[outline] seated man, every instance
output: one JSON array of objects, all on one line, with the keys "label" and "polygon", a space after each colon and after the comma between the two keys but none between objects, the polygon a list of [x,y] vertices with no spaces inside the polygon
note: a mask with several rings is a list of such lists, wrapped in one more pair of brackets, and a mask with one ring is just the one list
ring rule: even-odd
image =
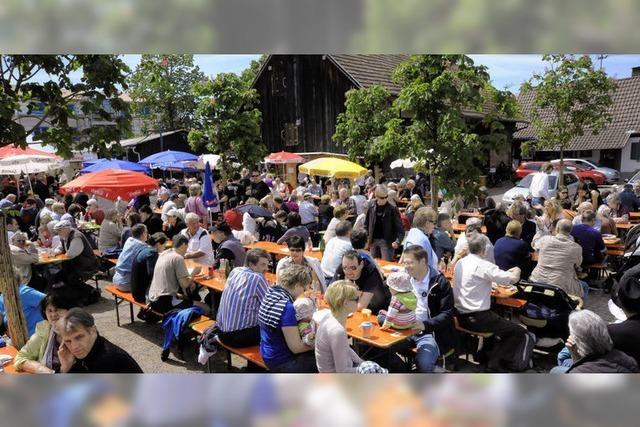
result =
[{"label": "seated man", "polygon": [[[161,253],[157,260],[149,292],[150,308],[154,311],[164,314],[171,310],[188,308],[194,305],[192,300],[196,290],[192,277],[200,273],[200,268],[196,267],[190,276],[185,261],[189,241],[186,236],[180,234],[173,237],[173,248]],[[208,307],[204,307],[208,312]]]},{"label": "seated man", "polygon": [[203,265],[212,266],[215,260],[210,236],[206,229],[200,226],[200,217],[194,212],[186,213],[185,220],[187,228],[182,230],[181,235],[182,235],[188,238],[188,248],[184,257],[186,259],[192,259],[196,262]]},{"label": "seated man", "polygon": [[46,289],[46,281],[40,276],[33,274],[32,265],[38,263],[39,259],[38,250],[35,243],[28,240],[27,234],[20,231],[16,231],[10,240],[10,246],[9,246],[14,267],[18,270],[22,278],[22,282],[35,289],[42,290]]},{"label": "seated man", "polygon": [[263,298],[269,288],[263,273],[268,270],[270,255],[262,249],[252,249],[246,253],[245,266],[235,268],[231,273],[226,282],[216,319],[217,325],[220,331],[218,335],[220,340],[225,344],[234,347],[248,347],[260,344],[260,330],[258,324],[258,312]]},{"label": "seated man", "polygon": [[105,212],[99,208],[98,201],[95,199],[89,199],[87,202],[86,213],[85,211],[84,220],[87,221],[91,221],[91,220],[95,221],[97,225],[101,225],[105,217]]},{"label": "seated man", "polygon": [[62,343],[58,351],[58,356],[60,360],[60,373],[143,373],[136,361],[125,351],[98,334],[93,316],[80,308],[71,308],[63,318],[59,320],[58,330],[61,336]]},{"label": "seated man", "polygon": [[501,270],[508,270],[514,267],[518,267],[521,269],[523,278],[528,278],[533,267],[530,257],[529,244],[520,238],[522,227],[520,222],[516,220],[512,220],[507,224],[506,231],[506,235],[495,242],[494,253],[496,264]]},{"label": "seated man", "polygon": [[589,265],[603,261],[606,253],[606,248],[601,233],[594,228],[596,216],[595,212],[588,210],[582,213],[582,223],[573,226],[571,235],[574,239],[581,247],[583,260],[582,265],[585,267]]},{"label": "seated man", "polygon": [[579,281],[575,270],[582,266],[582,249],[571,237],[572,225],[571,221],[562,218],[557,224],[552,235],[545,235],[534,240],[533,246],[539,253],[538,262],[530,276],[530,280],[557,286],[569,294],[584,298],[588,292],[588,285],[584,282]]},{"label": "seated man", "polygon": [[524,340],[529,338],[525,329],[517,324],[507,320],[491,311],[491,291],[492,281],[501,284],[516,284],[520,278],[520,270],[517,266],[508,271],[504,271],[482,257],[485,249],[485,243],[478,234],[468,236],[469,255],[463,258],[457,263],[455,268],[453,292],[458,319],[461,327],[474,332],[491,332],[500,339],[489,356],[488,367],[489,371],[494,372],[512,368],[512,361],[518,357],[518,352],[522,347]]},{"label": "seated man", "polygon": [[138,212],[144,225],[146,226],[149,234],[154,234],[157,232],[163,232],[163,222],[160,215],[154,213],[149,205],[145,205],[140,208]]},{"label": "seated man", "polygon": [[245,250],[241,243],[233,236],[231,228],[226,223],[222,223],[211,228],[211,236],[218,246],[215,255],[215,267],[219,267],[221,259],[227,259],[231,267],[232,268],[244,266],[245,260]]},{"label": "seated man", "polygon": [[448,254],[450,260],[452,258],[455,251],[455,240],[452,239],[453,231],[451,220],[449,214],[443,213],[438,215],[435,228],[433,230],[432,234],[434,242],[433,248],[439,260],[442,260],[443,255]]},{"label": "seated man", "polygon": [[416,212],[414,216],[412,226],[407,235],[404,243],[404,247],[419,246],[423,248],[429,255],[430,268],[434,270],[438,270],[438,258],[432,247],[430,240],[430,236],[433,231],[436,224],[437,214],[433,209],[426,207],[421,207]]},{"label": "seated man", "polygon": [[454,310],[452,293],[450,284],[442,274],[429,267],[428,254],[424,249],[418,246],[413,246],[406,249],[403,254],[403,264],[407,272],[411,277],[411,284],[417,300],[416,318],[422,325],[422,332],[408,339],[415,344],[417,352],[416,363],[419,371],[425,373],[433,372],[438,356],[447,354],[454,345],[453,314]]},{"label": "seated man", "polygon": [[342,260],[337,270],[333,281],[346,279],[354,282],[362,293],[358,302],[358,311],[364,308],[369,308],[372,312],[377,314],[382,309],[387,309],[391,299],[391,295],[389,289],[384,283],[382,278],[375,264],[369,261],[362,256],[355,250],[349,250],[342,256]]},{"label": "seated man", "polygon": [[148,233],[145,224],[136,224],[131,228],[132,234],[125,243],[123,249],[118,258],[115,268],[115,273],[113,278],[113,282],[119,290],[126,292],[131,292],[131,276],[132,266],[135,258],[140,251],[147,246]]},{"label": "seated man", "polygon": [[100,295],[99,291],[84,282],[90,278],[98,271],[99,263],[88,240],[84,234],[73,228],[68,221],[62,220],[55,225],[54,230],[60,237],[60,245],[55,251],[55,255],[65,253],[70,259],[64,262],[62,271],[60,272],[59,276],[65,286],[64,292],[79,305],[84,305],[96,302]]}]

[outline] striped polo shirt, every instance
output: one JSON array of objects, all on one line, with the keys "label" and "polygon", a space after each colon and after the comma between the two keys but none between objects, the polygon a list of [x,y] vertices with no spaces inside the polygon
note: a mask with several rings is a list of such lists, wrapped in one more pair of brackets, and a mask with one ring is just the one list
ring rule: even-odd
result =
[{"label": "striped polo shirt", "polygon": [[263,275],[255,272],[248,267],[236,267],[232,271],[226,282],[216,319],[218,327],[224,332],[232,332],[257,326],[258,324],[258,314],[261,302],[269,287],[267,282]]}]

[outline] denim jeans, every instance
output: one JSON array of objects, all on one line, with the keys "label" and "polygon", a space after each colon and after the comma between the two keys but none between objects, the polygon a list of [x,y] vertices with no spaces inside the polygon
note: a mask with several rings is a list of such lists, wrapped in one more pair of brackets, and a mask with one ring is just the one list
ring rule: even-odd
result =
[{"label": "denim jeans", "polygon": [[434,337],[433,334],[423,334],[414,336],[408,339],[416,344],[417,353],[416,358],[416,364],[419,372],[424,373],[429,373],[433,372],[435,366],[440,352]]},{"label": "denim jeans", "polygon": [[589,286],[587,282],[582,280],[578,280],[583,289],[583,295],[582,300],[583,298],[583,302],[586,302],[586,299],[589,293]]}]

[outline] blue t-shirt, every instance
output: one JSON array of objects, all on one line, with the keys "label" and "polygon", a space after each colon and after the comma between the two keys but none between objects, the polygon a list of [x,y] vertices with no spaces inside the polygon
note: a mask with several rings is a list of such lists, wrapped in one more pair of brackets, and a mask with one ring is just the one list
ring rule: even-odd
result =
[{"label": "blue t-shirt", "polygon": [[294,355],[287,346],[285,338],[281,328],[290,326],[297,327],[297,321],[294,307],[291,302],[287,302],[278,326],[279,327],[274,330],[260,326],[260,333],[261,338],[260,345],[260,351],[263,359],[266,365],[271,368],[276,367],[293,359]]},{"label": "blue t-shirt", "polygon": [[[35,332],[35,328],[37,323],[43,320],[40,309],[40,303],[45,296],[45,294],[25,285],[20,285],[19,290],[19,296],[21,301],[22,307],[26,322],[29,336],[33,335]],[[7,318],[5,312],[5,308],[3,295],[0,295],[0,312],[3,315],[5,324],[7,323]]]}]

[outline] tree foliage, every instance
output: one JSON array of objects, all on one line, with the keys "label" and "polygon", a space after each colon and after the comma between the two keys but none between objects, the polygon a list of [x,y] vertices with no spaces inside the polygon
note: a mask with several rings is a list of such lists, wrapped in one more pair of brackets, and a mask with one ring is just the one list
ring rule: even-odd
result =
[{"label": "tree foliage", "polygon": [[250,88],[243,78],[233,73],[221,73],[214,78],[206,81],[195,88],[199,101],[196,109],[194,128],[189,134],[188,138],[192,148],[196,150],[204,146],[210,152],[221,155],[222,169],[227,175],[232,171],[232,163],[239,163],[245,166],[252,167],[261,162],[266,154],[266,148],[262,142],[261,135],[261,113],[258,108],[258,95],[255,89]]},{"label": "tree foliage", "polygon": [[372,163],[382,160],[379,150],[380,146],[379,142],[386,130],[385,126],[392,117],[391,103],[393,98],[383,86],[375,85],[362,89],[351,89],[346,93],[345,112],[339,114],[337,118],[336,131],[333,137],[337,144],[346,148],[351,159],[355,161],[358,157],[363,157],[366,163]]},{"label": "tree foliage", "polygon": [[587,132],[597,134],[605,128],[612,120],[610,109],[612,103],[611,94],[617,87],[613,79],[608,78],[603,70],[594,70],[591,58],[587,56],[561,55],[546,55],[542,58],[550,64],[543,73],[536,73],[522,87],[522,94],[532,93],[533,99],[530,115],[531,124],[537,133],[537,140],[523,143],[522,150],[529,153],[535,148],[560,149],[562,161],[564,150],[571,141]]},{"label": "tree foliage", "polygon": [[146,133],[156,130],[168,131],[180,129],[190,129],[193,123],[197,101],[194,87],[205,80],[205,76],[198,66],[194,65],[193,55],[153,55],[145,54],[129,79],[130,93],[133,103],[135,115],[143,121],[142,131]]},{"label": "tree foliage", "polygon": [[[103,156],[112,153],[117,147],[108,147],[108,143],[126,137],[130,131],[130,117],[128,105],[119,97],[120,91],[127,88],[126,75],[130,70],[117,55],[0,55],[0,145],[27,145],[27,139],[39,128],[47,127],[46,131],[38,135],[43,144],[55,147],[59,155],[69,158],[75,150],[88,150]],[[29,118],[35,119],[33,127],[25,128],[23,122]],[[77,122],[85,122],[88,126],[77,126]],[[42,76],[49,78],[43,82]]]},{"label": "tree foliage", "polygon": [[256,60],[252,60],[249,66],[241,73],[241,78],[249,88],[251,86],[259,71],[268,58],[268,55],[264,54]]},{"label": "tree foliage", "polygon": [[515,116],[517,109],[515,97],[510,92],[497,90],[491,86],[485,66],[476,66],[469,57],[462,55],[414,55],[395,69],[394,80],[401,85],[402,89],[389,108],[385,108],[382,99],[384,94],[378,89],[359,90],[359,95],[351,94],[347,102],[347,111],[341,118],[338,125],[340,132],[337,136],[340,141],[349,141],[347,147],[351,156],[358,155],[401,158],[410,158],[425,166],[427,171],[434,177],[436,186],[442,188],[450,195],[469,194],[474,191],[481,171],[480,166],[486,159],[486,150],[498,148],[505,145],[506,139],[504,120]]}]

